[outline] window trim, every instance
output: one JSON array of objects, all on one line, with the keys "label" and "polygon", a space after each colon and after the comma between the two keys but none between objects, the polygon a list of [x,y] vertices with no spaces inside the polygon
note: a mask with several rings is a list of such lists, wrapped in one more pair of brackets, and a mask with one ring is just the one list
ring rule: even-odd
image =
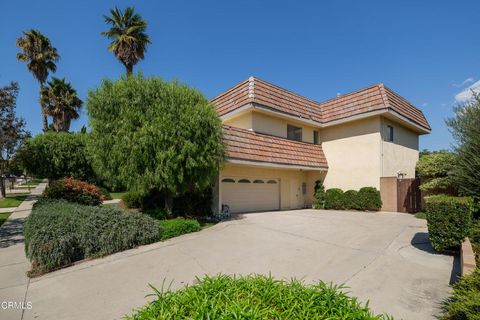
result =
[{"label": "window trim", "polygon": [[389,142],[393,142],[394,140],[394,127],[390,125],[387,125],[387,127],[385,141]]},{"label": "window trim", "polygon": [[319,132],[318,130],[314,130],[313,133],[313,143],[318,145],[319,143],[320,145],[319,136]]}]

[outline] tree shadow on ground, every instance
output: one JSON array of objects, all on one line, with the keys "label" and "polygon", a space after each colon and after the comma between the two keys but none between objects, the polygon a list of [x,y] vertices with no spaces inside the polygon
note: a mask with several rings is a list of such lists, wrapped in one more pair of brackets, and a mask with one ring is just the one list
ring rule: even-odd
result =
[{"label": "tree shadow on ground", "polygon": [[16,219],[10,219],[5,222],[0,228],[0,248],[6,248],[16,244],[23,243],[23,226],[24,218],[18,218]]}]

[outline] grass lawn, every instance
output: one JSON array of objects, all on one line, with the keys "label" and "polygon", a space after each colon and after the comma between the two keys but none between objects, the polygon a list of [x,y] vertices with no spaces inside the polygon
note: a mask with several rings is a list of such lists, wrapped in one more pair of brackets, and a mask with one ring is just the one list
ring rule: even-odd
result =
[{"label": "grass lawn", "polygon": [[111,192],[110,194],[112,197],[112,199],[121,199],[123,195],[127,193],[128,192]]},{"label": "grass lawn", "polygon": [[9,213],[0,213],[0,226],[6,221],[9,216],[10,216],[11,212],[7,212]]},{"label": "grass lawn", "polygon": [[426,212],[422,211],[418,212],[415,215],[416,218],[421,219],[426,219]]},{"label": "grass lawn", "polygon": [[11,195],[7,195],[7,197],[5,198],[1,198],[0,201],[0,208],[13,208],[17,207],[24,201],[27,196],[28,195],[12,194]]}]

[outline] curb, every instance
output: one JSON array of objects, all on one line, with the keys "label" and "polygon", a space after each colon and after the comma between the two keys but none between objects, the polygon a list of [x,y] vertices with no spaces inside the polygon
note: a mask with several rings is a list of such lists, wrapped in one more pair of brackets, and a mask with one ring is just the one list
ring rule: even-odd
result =
[{"label": "curb", "polygon": [[468,237],[464,240],[464,241],[461,246],[460,255],[461,271],[461,275],[467,275],[473,272],[473,271],[476,267],[475,255],[473,251],[472,246]]}]

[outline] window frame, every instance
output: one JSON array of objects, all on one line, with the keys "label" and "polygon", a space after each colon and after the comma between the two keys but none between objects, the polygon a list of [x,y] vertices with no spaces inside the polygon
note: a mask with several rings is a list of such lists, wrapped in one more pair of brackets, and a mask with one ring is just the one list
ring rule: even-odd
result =
[{"label": "window frame", "polygon": [[[287,139],[295,141],[299,141],[299,142],[303,141],[303,129],[304,128],[295,126],[296,125],[287,124]],[[291,133],[292,131],[293,135],[292,137]]]},{"label": "window frame", "polygon": [[313,133],[313,143],[317,145],[320,144],[319,137],[319,132],[318,130],[314,130]]},{"label": "window frame", "polygon": [[390,142],[394,142],[394,127],[390,125],[387,125],[386,128],[386,134],[385,141]]}]

